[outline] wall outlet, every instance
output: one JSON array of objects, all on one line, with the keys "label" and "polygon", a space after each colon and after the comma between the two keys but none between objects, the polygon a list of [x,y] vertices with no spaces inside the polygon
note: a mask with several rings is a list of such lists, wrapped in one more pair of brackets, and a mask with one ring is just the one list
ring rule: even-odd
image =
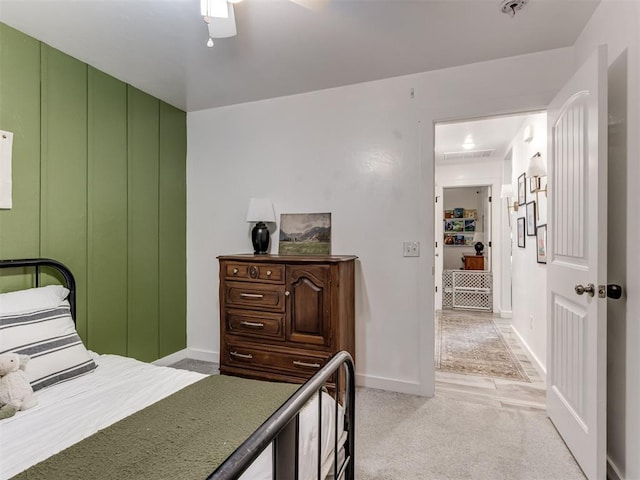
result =
[{"label": "wall outlet", "polygon": [[412,241],[414,242],[403,242],[403,256],[406,257],[419,257],[420,253],[419,252],[420,248],[419,242],[418,242]]}]

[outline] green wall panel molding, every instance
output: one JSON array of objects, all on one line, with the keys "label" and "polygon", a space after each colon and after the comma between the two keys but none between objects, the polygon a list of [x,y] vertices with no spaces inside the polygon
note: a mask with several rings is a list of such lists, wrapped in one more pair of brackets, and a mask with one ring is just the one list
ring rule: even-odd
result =
[{"label": "green wall panel molding", "polygon": [[186,310],[186,283],[181,279],[186,278],[186,113],[164,103],[160,103],[160,135],[159,182],[160,187],[159,206],[159,302],[159,357],[165,356],[186,346],[186,322],[183,314]]},{"label": "green wall panel molding", "polygon": [[40,233],[42,256],[59,260],[72,270],[76,279],[77,293],[76,326],[79,334],[86,342],[87,322],[86,297],[87,287],[87,114],[87,65],[61,52],[43,44],[41,54],[41,221]]},{"label": "green wall panel molding", "polygon": [[[186,347],[186,114],[116,79],[0,23],[0,128],[14,132],[13,165],[13,210],[0,210],[0,258],[48,256],[60,260],[72,269],[78,284],[78,330],[88,347],[100,353],[116,353],[151,361]],[[32,275],[5,274],[0,279],[0,291],[31,287]]]},{"label": "green wall panel molding", "polygon": [[[13,132],[12,178],[13,182],[12,202],[14,207],[9,210],[0,210],[0,258],[27,258],[40,256],[39,231],[40,209],[40,42],[12,28],[0,23],[0,129]],[[2,270],[0,282],[0,289],[7,291],[30,287],[32,280],[30,276],[16,275],[20,272]]]},{"label": "green wall panel molding", "polygon": [[90,349],[104,353],[127,355],[128,288],[127,261],[127,187],[127,89],[126,84],[89,66],[88,78],[88,252],[88,343]]},{"label": "green wall panel molding", "polygon": [[158,348],[159,326],[158,322],[159,302],[159,231],[158,227],[159,219],[159,101],[135,88],[128,86],[128,250],[129,254],[128,267],[128,342],[130,355],[141,360],[148,361],[158,358]]}]

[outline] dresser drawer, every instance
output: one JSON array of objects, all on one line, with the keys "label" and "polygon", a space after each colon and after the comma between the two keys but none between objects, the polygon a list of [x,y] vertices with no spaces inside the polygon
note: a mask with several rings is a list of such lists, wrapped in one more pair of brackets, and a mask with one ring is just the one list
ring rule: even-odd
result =
[{"label": "dresser drawer", "polygon": [[225,293],[226,305],[231,307],[235,306],[240,307],[256,308],[284,312],[285,302],[285,290],[284,286],[257,283],[237,282],[226,282],[225,287]]},{"label": "dresser drawer", "polygon": [[226,323],[226,334],[239,335],[248,337],[281,340],[285,339],[284,314],[229,309],[225,311]]},{"label": "dresser drawer", "polygon": [[270,283],[283,284],[285,280],[285,266],[281,264],[263,264],[255,263],[225,262],[224,273],[226,280],[232,280],[266,282]]},{"label": "dresser drawer", "polygon": [[230,367],[240,367],[253,368],[270,371],[279,371],[300,376],[311,376],[323,366],[330,358],[331,354],[323,352],[314,353],[306,352],[289,351],[285,348],[272,347],[267,349],[252,345],[229,342],[226,346],[225,351],[225,364]]}]

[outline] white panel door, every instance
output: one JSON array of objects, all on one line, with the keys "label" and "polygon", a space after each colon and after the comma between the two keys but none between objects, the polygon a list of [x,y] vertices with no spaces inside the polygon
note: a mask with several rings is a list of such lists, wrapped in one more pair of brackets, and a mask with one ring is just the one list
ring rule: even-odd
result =
[{"label": "white panel door", "polygon": [[600,47],[574,75],[548,107],[548,193],[549,197],[548,226],[548,332],[547,407],[549,416],[589,480],[606,478],[606,298],[599,298],[598,287],[607,283],[607,190],[607,137],[607,61],[606,47]]}]

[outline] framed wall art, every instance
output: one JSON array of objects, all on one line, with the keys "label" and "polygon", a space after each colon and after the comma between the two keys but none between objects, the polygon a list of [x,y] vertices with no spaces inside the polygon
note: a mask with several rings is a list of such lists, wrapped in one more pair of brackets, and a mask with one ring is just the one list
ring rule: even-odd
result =
[{"label": "framed wall art", "polygon": [[547,224],[538,226],[536,230],[537,248],[536,247],[537,255],[537,263],[547,264]]},{"label": "framed wall art", "polygon": [[527,233],[527,236],[536,236],[536,201],[531,201],[526,204]]},{"label": "framed wall art", "polygon": [[530,193],[535,193],[537,189],[538,191],[540,188],[541,181],[540,177],[536,176],[534,177],[530,177],[529,179],[529,183],[530,187],[529,189]]},{"label": "framed wall art", "polygon": [[300,255],[331,255],[331,213],[309,213],[307,214],[281,214],[280,221],[279,254]]},{"label": "framed wall art", "polygon": [[525,248],[525,217],[521,217],[517,219],[517,241],[518,247],[523,248]]},{"label": "framed wall art", "polygon": [[522,173],[518,178],[518,204],[521,206],[525,205],[526,201],[526,178],[525,173]]}]

